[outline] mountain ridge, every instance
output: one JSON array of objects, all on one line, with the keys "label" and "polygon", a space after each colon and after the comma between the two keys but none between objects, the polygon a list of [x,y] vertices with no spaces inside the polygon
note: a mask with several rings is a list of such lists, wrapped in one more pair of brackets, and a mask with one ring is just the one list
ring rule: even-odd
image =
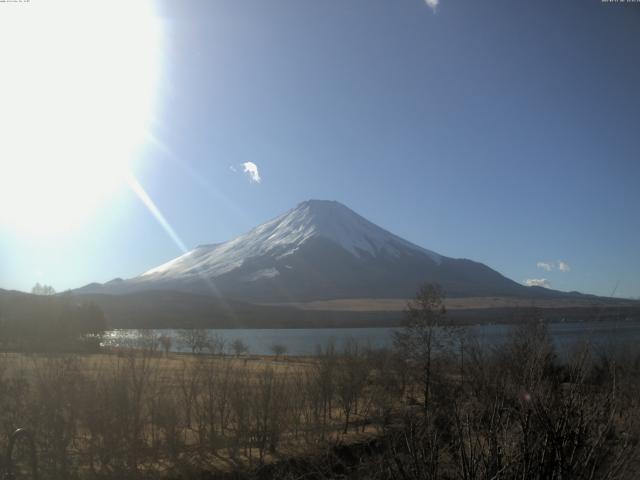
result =
[{"label": "mountain ridge", "polygon": [[[167,271],[174,274],[197,273],[184,271],[195,268],[205,275],[221,275],[239,266],[244,259],[267,254],[274,254],[278,258],[286,257],[307,241],[315,237],[327,238],[337,243],[349,252],[359,256],[363,253],[373,254],[381,250],[392,250],[394,242],[428,254],[438,263],[440,256],[407,241],[370,222],[339,202],[319,200],[309,200],[299,204],[294,208],[275,218],[260,225],[228,242],[199,246],[189,252],[166,263],[145,272],[140,276],[164,275]],[[226,254],[223,262],[218,260]],[[235,249],[232,256],[227,254]],[[206,261],[207,267],[202,266]]]},{"label": "mountain ridge", "polygon": [[186,253],[130,279],[115,279],[104,284],[91,284],[77,289],[76,293],[122,294],[150,290],[171,290],[209,295],[251,302],[292,302],[362,297],[381,298],[410,298],[419,286],[427,281],[441,284],[448,296],[500,296],[539,297],[581,295],[521,285],[483,264],[469,259],[447,257],[410,242],[371,222],[339,202],[324,200],[306,200],[284,213],[227,242],[201,245]]}]

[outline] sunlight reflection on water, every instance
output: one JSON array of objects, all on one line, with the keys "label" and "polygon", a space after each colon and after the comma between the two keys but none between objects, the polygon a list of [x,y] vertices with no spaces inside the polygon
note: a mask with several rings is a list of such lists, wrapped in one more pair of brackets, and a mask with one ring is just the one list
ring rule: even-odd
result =
[{"label": "sunlight reflection on water", "polygon": [[[332,343],[340,350],[350,340],[354,340],[364,347],[384,348],[392,346],[394,328],[329,328],[325,329],[212,329],[208,332],[224,336],[227,347],[235,340],[240,339],[248,346],[250,354],[263,355],[271,354],[272,345],[284,345],[289,355],[307,355],[314,354],[319,346],[324,347]],[[550,324],[549,329],[558,351],[562,353],[568,353],[583,342],[588,341],[601,348],[613,347],[636,348],[640,341],[640,321],[608,321],[604,322],[571,322]],[[171,329],[146,331],[129,329],[107,331],[103,340],[104,346],[134,348],[142,346],[149,333],[168,336],[173,340],[171,350],[175,352],[191,352],[189,348],[180,341],[180,331]],[[512,327],[508,325],[495,324],[467,327],[467,333],[476,338],[483,345],[498,346],[509,338]]]}]

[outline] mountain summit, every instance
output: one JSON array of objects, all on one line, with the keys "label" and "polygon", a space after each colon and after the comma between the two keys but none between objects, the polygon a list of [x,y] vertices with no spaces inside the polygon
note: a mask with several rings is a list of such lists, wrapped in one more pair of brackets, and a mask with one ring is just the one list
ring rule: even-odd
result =
[{"label": "mountain summit", "polygon": [[249,301],[272,302],[302,301],[341,298],[409,298],[423,282],[436,282],[442,285],[448,296],[490,296],[495,295],[536,296],[553,294],[545,289],[524,287],[482,264],[470,260],[449,258],[411,243],[372,223],[338,201],[310,200],[228,242],[202,246],[129,280],[88,286],[78,291],[82,293],[126,293],[145,290],[173,290],[191,293],[212,294]]},{"label": "mountain summit", "polygon": [[[264,257],[286,262],[287,257],[294,254],[306,245],[317,239],[321,239],[334,243],[354,256],[358,258],[386,255],[398,256],[407,251],[428,255],[434,262],[439,263],[441,259],[439,255],[412,244],[370,222],[339,202],[318,200],[309,200],[280,216],[226,243],[199,247],[167,263],[145,272],[141,277],[161,279],[176,278],[194,275],[217,277],[242,267],[246,260]],[[274,271],[263,272],[266,276],[278,274]]]}]

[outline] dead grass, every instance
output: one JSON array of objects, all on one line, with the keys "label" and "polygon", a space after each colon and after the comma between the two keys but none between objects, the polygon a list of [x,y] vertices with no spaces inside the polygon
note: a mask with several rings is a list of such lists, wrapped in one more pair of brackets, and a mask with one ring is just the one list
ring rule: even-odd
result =
[{"label": "dead grass", "polygon": [[[462,298],[446,298],[445,303],[446,308],[450,310],[456,310],[506,308],[591,308],[599,306],[601,302],[583,298],[555,299],[532,299],[512,297],[466,297]],[[401,312],[406,310],[408,299],[351,298],[347,299],[323,300],[318,301],[271,304],[298,308],[302,310],[323,311],[370,312]],[[629,305],[630,301],[620,300],[612,300],[605,304],[610,307]]]}]

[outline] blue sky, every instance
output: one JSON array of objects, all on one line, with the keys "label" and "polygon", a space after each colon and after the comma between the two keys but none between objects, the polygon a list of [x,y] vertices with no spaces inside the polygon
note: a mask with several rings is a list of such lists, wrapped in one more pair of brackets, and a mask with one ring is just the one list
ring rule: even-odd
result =
[{"label": "blue sky", "polygon": [[[618,284],[616,295],[640,297],[640,133],[640,5],[593,1],[533,2],[440,0],[434,9],[422,0],[234,0],[157,2],[162,34],[161,71],[154,118],[149,130],[159,143],[147,142],[134,165],[135,175],[186,247],[227,240],[309,198],[338,200],[381,226],[413,242],[447,256],[469,258],[483,262],[514,280],[545,279],[553,288],[609,295]],[[132,191],[123,185],[98,205],[79,227],[65,232],[30,234],[0,224],[0,287],[28,290],[38,280],[62,290],[117,277],[131,277],[182,253]],[[248,161],[258,166],[261,182],[252,181],[241,165]]]}]

